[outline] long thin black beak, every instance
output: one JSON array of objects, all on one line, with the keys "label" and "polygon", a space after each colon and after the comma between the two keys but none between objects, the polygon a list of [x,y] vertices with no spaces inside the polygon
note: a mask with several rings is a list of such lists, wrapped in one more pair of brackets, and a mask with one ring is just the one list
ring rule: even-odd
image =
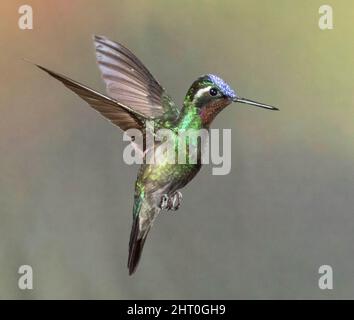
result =
[{"label": "long thin black beak", "polygon": [[270,110],[280,111],[279,110],[279,109],[275,107],[265,104],[250,100],[249,99],[236,97],[233,101],[236,102],[243,103],[259,107],[264,108]]}]

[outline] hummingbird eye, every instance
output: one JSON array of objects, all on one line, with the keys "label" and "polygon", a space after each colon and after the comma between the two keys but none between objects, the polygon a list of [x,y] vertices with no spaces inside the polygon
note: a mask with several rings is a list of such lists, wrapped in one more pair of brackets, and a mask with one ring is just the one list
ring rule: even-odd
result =
[{"label": "hummingbird eye", "polygon": [[209,92],[211,96],[216,96],[218,94],[218,90],[215,88],[211,88]]}]

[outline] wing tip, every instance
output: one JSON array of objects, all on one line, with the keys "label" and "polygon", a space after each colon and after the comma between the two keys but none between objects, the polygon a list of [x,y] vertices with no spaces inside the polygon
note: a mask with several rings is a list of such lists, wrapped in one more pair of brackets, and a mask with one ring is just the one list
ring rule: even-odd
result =
[{"label": "wing tip", "polygon": [[30,64],[35,66],[45,71],[47,71],[49,70],[44,67],[34,62],[27,58],[22,58],[23,61]]},{"label": "wing tip", "polygon": [[26,58],[22,58],[22,60],[30,64],[35,66],[43,71],[44,71],[55,78],[59,78],[57,77],[60,76],[64,78],[64,76],[60,75],[57,73],[48,69],[47,68],[32,61]]},{"label": "wing tip", "polygon": [[102,35],[93,34],[92,37],[92,38],[95,42],[98,41],[103,40],[107,40],[108,38]]},{"label": "wing tip", "polygon": [[[66,80],[70,79],[66,77],[45,67],[41,65],[31,62],[33,65],[37,67],[43,71],[47,73],[54,78],[62,82],[64,81],[62,80]],[[75,81],[73,80],[69,80],[74,83]]]}]

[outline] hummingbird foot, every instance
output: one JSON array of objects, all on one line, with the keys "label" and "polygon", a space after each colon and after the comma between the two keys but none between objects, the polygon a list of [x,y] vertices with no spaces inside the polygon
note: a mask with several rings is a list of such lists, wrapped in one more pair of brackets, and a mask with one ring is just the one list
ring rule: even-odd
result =
[{"label": "hummingbird foot", "polygon": [[162,210],[169,210],[169,198],[167,194],[163,194],[161,198],[161,200],[160,205],[159,205]]},{"label": "hummingbird foot", "polygon": [[163,210],[167,210],[167,211],[171,210],[175,211],[178,210],[181,204],[182,198],[182,193],[178,191],[177,191],[170,196],[167,194],[162,195],[160,204],[160,208]]},{"label": "hummingbird foot", "polygon": [[170,209],[174,211],[178,210],[182,202],[182,193],[180,191],[176,191],[174,194],[173,193],[169,199]]}]

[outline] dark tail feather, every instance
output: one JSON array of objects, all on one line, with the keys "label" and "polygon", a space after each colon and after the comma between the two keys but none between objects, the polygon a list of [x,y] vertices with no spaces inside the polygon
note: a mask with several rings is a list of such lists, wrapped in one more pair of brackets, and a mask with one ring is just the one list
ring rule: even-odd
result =
[{"label": "dark tail feather", "polygon": [[138,216],[134,218],[131,232],[130,236],[129,249],[128,266],[129,270],[129,275],[132,275],[135,271],[139,262],[144,245],[149,229],[145,231],[143,236],[141,238],[141,233],[139,229],[139,218]]}]

